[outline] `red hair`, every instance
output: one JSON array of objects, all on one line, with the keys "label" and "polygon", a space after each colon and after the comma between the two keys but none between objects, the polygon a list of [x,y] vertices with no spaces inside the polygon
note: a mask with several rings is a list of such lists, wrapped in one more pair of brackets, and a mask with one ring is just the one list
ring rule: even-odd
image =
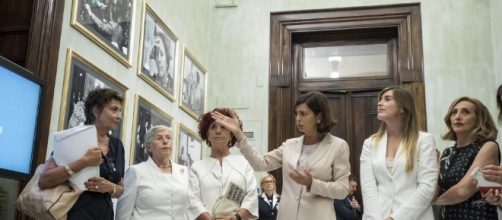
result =
[{"label": "red hair", "polygon": [[[211,112],[218,112],[226,116],[231,117],[232,117],[232,112],[238,120],[240,129],[242,130],[242,122],[239,118],[235,111],[232,110],[228,108],[216,108],[211,111],[204,114],[199,117],[198,132],[201,138],[206,142],[208,146],[212,146],[208,139],[208,131],[211,125],[215,120],[211,117]],[[232,138],[229,144],[229,148],[230,147],[234,146],[237,141],[237,139],[233,135],[232,133]]]}]

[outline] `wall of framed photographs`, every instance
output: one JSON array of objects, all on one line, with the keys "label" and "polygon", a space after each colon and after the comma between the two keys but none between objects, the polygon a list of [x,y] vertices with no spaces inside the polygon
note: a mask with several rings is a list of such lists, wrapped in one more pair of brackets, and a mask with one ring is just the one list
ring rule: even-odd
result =
[{"label": "wall of framed photographs", "polygon": [[[51,123],[51,132],[77,126],[83,123],[83,101],[90,90],[100,87],[113,88],[125,97],[122,124],[112,133],[123,141],[129,165],[145,160],[142,136],[145,130],[157,124],[163,124],[172,127],[175,140],[173,145],[172,160],[178,161],[180,154],[178,147],[180,143],[190,147],[186,154],[198,154],[199,160],[205,152],[202,141],[198,139],[196,118],[207,109],[206,104],[207,79],[210,75],[204,64],[209,62],[207,45],[210,39],[206,35],[209,31],[209,22],[208,18],[212,2],[207,1],[139,0],[104,1],[72,0],[65,5],[54,101]],[[49,149],[53,141],[49,136]]]}]

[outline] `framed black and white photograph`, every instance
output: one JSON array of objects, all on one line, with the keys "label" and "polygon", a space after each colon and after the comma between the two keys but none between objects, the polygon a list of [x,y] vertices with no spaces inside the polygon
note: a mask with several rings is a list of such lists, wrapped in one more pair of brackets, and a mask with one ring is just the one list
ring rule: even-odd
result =
[{"label": "framed black and white photograph", "polygon": [[184,48],[182,77],[181,96],[179,103],[181,108],[185,111],[190,115],[196,119],[202,114],[204,113],[205,105],[206,85],[206,81],[207,71],[195,58],[191,52],[186,48]]},{"label": "framed black and white photograph", "polygon": [[[123,109],[125,109],[127,87],[122,84],[113,78],[84,58],[70,49],[69,49],[67,53],[65,72],[65,77],[63,87],[63,95],[61,105],[59,125],[59,130],[71,128],[84,124],[85,120],[84,107],[84,102],[89,92],[98,88],[109,88],[118,92],[124,98]],[[122,120],[120,124],[116,129],[111,131],[111,134],[116,137],[123,137],[124,122]]]},{"label": "framed black and white photograph", "polygon": [[[145,143],[144,137],[146,132],[152,127],[158,125],[164,125],[172,128],[173,117],[168,114],[164,112],[149,101],[142,97],[136,94],[135,101],[135,109],[133,123],[133,127],[131,152],[131,156],[130,160],[132,164],[136,164],[148,160],[148,153],[146,148]],[[173,132],[174,135],[174,129]]]},{"label": "framed black and white photograph", "polygon": [[144,80],[161,93],[172,101],[174,101],[175,72],[176,46],[178,39],[173,32],[169,29],[155,12],[150,8],[148,4],[143,3],[142,30],[140,40],[140,52],[139,61],[138,76]]},{"label": "framed black and white photograph", "polygon": [[189,167],[196,161],[201,160],[202,154],[202,141],[199,135],[186,126],[180,123],[178,130],[178,147],[179,145],[177,163]]},{"label": "framed black and white photograph", "polygon": [[134,13],[135,0],[73,0],[73,4],[71,25],[109,53],[127,67],[131,67],[131,46],[132,24]]}]

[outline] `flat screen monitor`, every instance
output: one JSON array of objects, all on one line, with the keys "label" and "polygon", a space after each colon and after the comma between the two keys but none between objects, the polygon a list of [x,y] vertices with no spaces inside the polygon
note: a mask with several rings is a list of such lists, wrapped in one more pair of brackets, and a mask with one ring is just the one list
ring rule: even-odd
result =
[{"label": "flat screen monitor", "polygon": [[32,171],[36,147],[38,144],[37,128],[39,123],[39,111],[41,102],[43,87],[42,81],[26,69],[0,56],[0,176],[12,179],[25,179],[29,177]]}]

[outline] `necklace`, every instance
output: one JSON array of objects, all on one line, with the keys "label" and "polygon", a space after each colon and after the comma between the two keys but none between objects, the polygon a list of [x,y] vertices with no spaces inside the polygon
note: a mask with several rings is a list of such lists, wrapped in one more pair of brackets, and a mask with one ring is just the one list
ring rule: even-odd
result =
[{"label": "necklace", "polygon": [[167,165],[161,165],[156,163],[159,168],[171,168],[172,166],[171,162],[169,160],[169,164]]}]

